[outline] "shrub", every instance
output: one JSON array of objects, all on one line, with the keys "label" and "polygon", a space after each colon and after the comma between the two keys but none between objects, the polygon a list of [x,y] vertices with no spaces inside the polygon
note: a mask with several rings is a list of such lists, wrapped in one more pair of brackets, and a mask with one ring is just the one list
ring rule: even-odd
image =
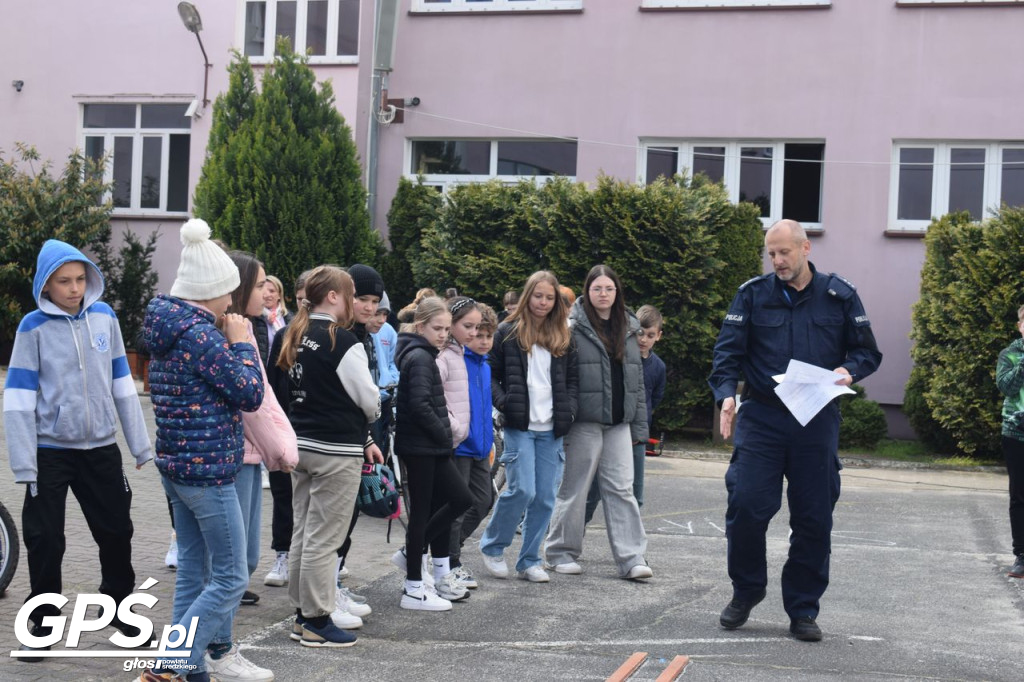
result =
[{"label": "shrub", "polygon": [[865,388],[854,384],[855,394],[843,396],[840,400],[840,406],[842,417],[839,434],[839,446],[844,449],[859,448],[873,450],[887,434],[887,424],[884,412],[878,403],[866,398]]},{"label": "shrub", "polygon": [[43,163],[37,173],[33,165],[41,161],[38,152],[31,146],[17,144],[15,158],[9,160],[0,154],[0,250],[0,344],[12,342],[21,317],[37,307],[32,295],[32,282],[39,250],[47,239],[59,239],[85,251],[102,238],[109,238],[112,203],[99,204],[99,200],[111,187],[102,182],[102,166],[84,158],[78,151],[72,152],[59,176],[52,175],[49,163]]}]

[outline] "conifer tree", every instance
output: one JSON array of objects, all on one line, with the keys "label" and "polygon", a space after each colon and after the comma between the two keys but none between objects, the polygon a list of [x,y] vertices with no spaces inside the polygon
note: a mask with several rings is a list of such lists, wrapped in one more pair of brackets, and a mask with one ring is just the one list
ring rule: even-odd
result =
[{"label": "conifer tree", "polygon": [[228,92],[216,100],[207,161],[195,195],[195,214],[209,222],[214,234],[230,246],[252,252],[265,263],[266,271],[289,283],[304,269],[323,263],[347,265],[357,262],[377,264],[382,252],[381,240],[370,228],[360,165],[350,129],[336,108],[330,82],[317,85],[314,71],[282,40],[278,42],[276,60],[264,70],[261,91],[255,88],[252,68],[245,57],[237,53],[230,68],[231,78]]}]

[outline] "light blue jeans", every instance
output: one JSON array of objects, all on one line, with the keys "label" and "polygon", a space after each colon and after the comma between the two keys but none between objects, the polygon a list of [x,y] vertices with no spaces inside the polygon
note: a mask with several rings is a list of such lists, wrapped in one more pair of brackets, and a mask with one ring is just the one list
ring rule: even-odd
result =
[{"label": "light blue jeans", "polygon": [[507,487],[500,495],[480,543],[481,552],[489,556],[500,556],[514,539],[519,521],[523,519],[523,541],[515,571],[523,571],[532,566],[541,565],[540,546],[545,536],[554,506],[555,496],[561,481],[565,463],[565,453],[562,446],[562,437],[555,438],[552,431],[521,431],[505,427],[504,448],[501,458],[506,470]]},{"label": "light blue jeans", "polygon": [[[261,466],[257,464],[243,464],[236,478],[235,487],[242,516],[244,535],[246,542],[247,583],[258,565],[260,553],[260,539],[262,496],[262,485]],[[230,644],[232,640],[233,622],[241,603],[236,603],[232,608],[229,618],[225,619],[222,626],[211,640],[211,644]],[[205,580],[209,581],[210,567],[208,560]]]},{"label": "light blue jeans", "polygon": [[206,670],[204,652],[227,620],[228,628],[248,582],[246,559],[247,549],[242,514],[235,485],[191,486],[176,483],[162,476],[162,482],[173,509],[178,547],[178,565],[173,606],[173,622],[188,627],[193,617],[198,617],[198,624],[187,661],[193,673]]}]

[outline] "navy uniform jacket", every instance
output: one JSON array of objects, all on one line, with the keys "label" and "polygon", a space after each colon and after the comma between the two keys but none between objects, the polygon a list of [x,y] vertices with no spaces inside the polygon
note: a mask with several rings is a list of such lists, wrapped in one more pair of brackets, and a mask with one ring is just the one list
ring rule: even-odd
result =
[{"label": "navy uniform jacket", "polygon": [[753,278],[740,287],[725,318],[714,351],[713,366],[709,381],[717,404],[734,394],[742,374],[752,395],[775,399],[773,375],[784,374],[791,358],[832,370],[842,366],[848,370],[855,381],[860,381],[878,368],[881,358],[867,315],[853,285],[837,275],[820,274],[808,263],[814,276],[804,291],[798,292],[781,281],[772,273]]}]

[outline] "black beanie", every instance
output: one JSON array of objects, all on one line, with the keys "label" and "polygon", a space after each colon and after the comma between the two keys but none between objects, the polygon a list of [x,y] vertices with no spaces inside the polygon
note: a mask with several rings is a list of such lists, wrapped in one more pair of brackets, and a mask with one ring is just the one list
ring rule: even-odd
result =
[{"label": "black beanie", "polygon": [[382,278],[376,270],[369,266],[361,264],[356,264],[348,268],[348,273],[353,279],[356,297],[367,296],[372,296],[383,297],[384,291],[384,283]]}]

